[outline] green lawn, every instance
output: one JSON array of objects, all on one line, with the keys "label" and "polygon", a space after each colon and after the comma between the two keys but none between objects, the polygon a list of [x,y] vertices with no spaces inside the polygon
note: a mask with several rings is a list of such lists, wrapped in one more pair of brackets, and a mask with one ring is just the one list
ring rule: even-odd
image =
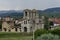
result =
[{"label": "green lawn", "polygon": [[32,35],[28,33],[29,34],[23,33],[14,33],[4,32],[0,32],[0,40],[32,40]]},{"label": "green lawn", "polygon": [[24,37],[10,37],[0,38],[0,40],[32,40],[32,37],[28,37],[26,36]]}]

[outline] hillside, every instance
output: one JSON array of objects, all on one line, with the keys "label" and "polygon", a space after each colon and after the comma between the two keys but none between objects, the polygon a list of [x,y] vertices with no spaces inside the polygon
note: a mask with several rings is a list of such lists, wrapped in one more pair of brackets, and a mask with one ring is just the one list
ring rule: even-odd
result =
[{"label": "hillside", "polygon": [[[40,16],[45,15],[49,17],[53,17],[51,16],[60,18],[60,7],[55,7],[57,8],[49,8],[45,10],[37,10],[40,15]],[[0,17],[11,16],[9,17],[19,18],[23,17],[23,10],[16,10],[18,11],[14,10],[10,10],[8,11],[0,11]]]},{"label": "hillside", "polygon": [[16,11],[14,10],[10,10],[8,11],[0,11],[0,17],[2,17],[9,16],[15,18],[21,18],[23,15],[23,11],[18,11],[20,10]]},{"label": "hillside", "polygon": [[55,7],[57,8],[50,8],[39,12],[40,15],[47,15],[48,17],[52,17],[52,16],[60,18],[60,7]]}]

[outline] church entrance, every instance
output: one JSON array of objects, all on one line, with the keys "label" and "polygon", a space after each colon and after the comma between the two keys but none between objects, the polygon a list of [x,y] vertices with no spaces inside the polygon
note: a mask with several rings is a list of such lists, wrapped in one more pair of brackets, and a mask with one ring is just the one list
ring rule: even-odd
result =
[{"label": "church entrance", "polygon": [[27,27],[24,27],[24,32],[27,32]]},{"label": "church entrance", "polygon": [[3,28],[6,33],[7,29],[5,28]]}]

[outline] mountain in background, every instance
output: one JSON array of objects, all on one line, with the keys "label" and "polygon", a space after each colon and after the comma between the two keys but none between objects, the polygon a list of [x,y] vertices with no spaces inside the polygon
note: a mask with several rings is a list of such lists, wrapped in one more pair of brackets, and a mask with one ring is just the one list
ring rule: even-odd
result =
[{"label": "mountain in background", "polygon": [[[55,17],[60,18],[60,7],[55,7],[57,8],[49,8],[45,10],[37,10],[40,16],[45,15],[49,17],[53,17],[51,16]],[[9,11],[6,10],[4,11],[0,11],[0,17],[11,16],[9,17],[19,18],[23,17],[23,10],[7,10]]]},{"label": "mountain in background", "polygon": [[15,18],[21,18],[23,16],[23,12],[24,11],[20,10],[15,11],[17,10],[10,10],[8,11],[0,11],[0,17],[4,17],[9,16]]},{"label": "mountain in background", "polygon": [[49,17],[53,17],[51,16],[55,17],[60,18],[60,7],[55,7],[57,8],[49,8],[42,11],[38,10],[39,14],[41,15],[45,15]]}]

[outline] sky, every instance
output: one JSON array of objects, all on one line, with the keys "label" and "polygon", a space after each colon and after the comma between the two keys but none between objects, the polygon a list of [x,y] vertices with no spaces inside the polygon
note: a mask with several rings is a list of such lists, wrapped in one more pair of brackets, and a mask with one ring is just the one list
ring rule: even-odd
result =
[{"label": "sky", "polygon": [[0,0],[0,10],[18,10],[31,9],[44,10],[44,9],[56,7],[60,7],[60,0]]}]

